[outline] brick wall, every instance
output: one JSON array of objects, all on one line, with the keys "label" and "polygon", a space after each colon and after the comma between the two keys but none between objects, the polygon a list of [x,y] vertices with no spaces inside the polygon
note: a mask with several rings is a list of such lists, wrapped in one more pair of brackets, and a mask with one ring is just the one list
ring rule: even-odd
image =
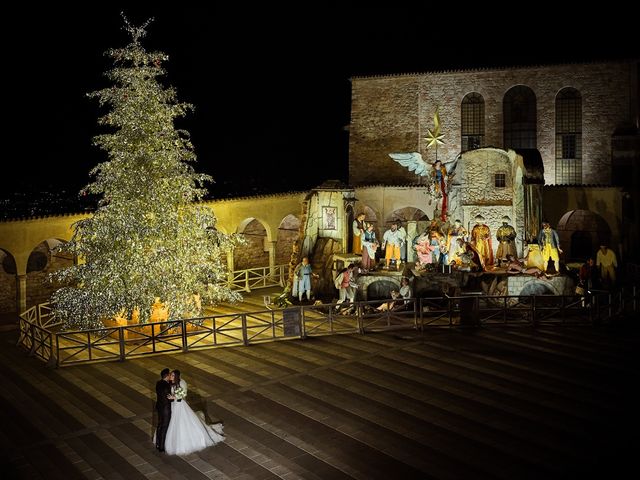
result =
[{"label": "brick wall", "polygon": [[0,312],[6,313],[9,312],[16,312],[17,309],[16,304],[16,276],[13,274],[7,274],[0,268]]},{"label": "brick wall", "polygon": [[616,128],[631,120],[632,89],[637,88],[634,72],[635,62],[547,66],[504,70],[451,72],[376,78],[353,78],[352,83],[352,112],[350,129],[349,180],[352,185],[375,183],[395,184],[416,182],[416,176],[392,160],[388,153],[419,151],[427,162],[432,163],[435,158],[435,150],[426,148],[424,138],[429,128],[433,128],[434,110],[439,107],[442,132],[446,143],[438,147],[438,159],[452,160],[461,150],[461,103],[466,94],[476,92],[483,96],[485,103],[485,146],[503,147],[503,97],[510,88],[517,85],[526,85],[535,92],[537,104],[537,146],[543,158],[546,184],[555,184],[555,99],[558,92],[565,87],[574,87],[582,94],[583,184],[607,184],[610,180],[611,135]]}]

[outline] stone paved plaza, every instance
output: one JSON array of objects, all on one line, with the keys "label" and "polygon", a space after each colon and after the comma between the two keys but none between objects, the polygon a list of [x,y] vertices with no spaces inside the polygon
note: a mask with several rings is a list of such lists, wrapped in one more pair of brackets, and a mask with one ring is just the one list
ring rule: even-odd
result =
[{"label": "stone paved plaza", "polygon": [[[580,327],[451,329],[356,335],[339,335],[144,358],[118,363],[107,363],[50,369],[15,346],[17,330],[0,332],[3,381],[0,390],[3,413],[1,433],[3,478],[44,479],[198,479],[202,478],[243,479],[372,479],[449,478],[467,479],[632,478],[624,469],[637,467],[638,402],[640,328],[628,322],[615,325]],[[190,386],[189,403],[197,410],[204,410],[211,421],[224,421],[227,441],[185,458],[157,453],[152,444],[154,385],[162,367],[179,368]]]}]

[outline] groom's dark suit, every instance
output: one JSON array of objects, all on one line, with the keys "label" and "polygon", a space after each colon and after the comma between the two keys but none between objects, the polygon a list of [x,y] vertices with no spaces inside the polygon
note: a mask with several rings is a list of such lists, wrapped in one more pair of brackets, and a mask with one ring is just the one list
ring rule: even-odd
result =
[{"label": "groom's dark suit", "polygon": [[168,399],[167,396],[171,394],[171,388],[169,383],[161,378],[156,384],[156,392],[157,396],[156,407],[158,414],[158,424],[156,434],[156,448],[162,452],[165,450],[165,440],[171,416],[171,403],[173,400]]}]

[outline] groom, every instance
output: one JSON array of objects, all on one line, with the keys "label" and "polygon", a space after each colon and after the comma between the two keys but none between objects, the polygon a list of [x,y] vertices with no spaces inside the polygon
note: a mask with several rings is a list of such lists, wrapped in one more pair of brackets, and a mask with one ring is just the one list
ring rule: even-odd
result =
[{"label": "groom", "polygon": [[161,452],[165,452],[165,440],[170,420],[171,420],[171,403],[173,400],[171,393],[171,387],[169,382],[170,370],[169,368],[164,368],[161,372],[161,379],[156,384],[156,392],[157,396],[156,407],[158,415],[158,422],[156,434],[156,448]]}]

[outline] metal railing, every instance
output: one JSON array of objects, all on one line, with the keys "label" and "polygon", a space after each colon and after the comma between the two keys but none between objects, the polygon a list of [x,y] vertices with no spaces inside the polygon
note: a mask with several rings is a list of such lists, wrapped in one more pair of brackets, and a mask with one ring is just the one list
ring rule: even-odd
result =
[{"label": "metal railing", "polygon": [[486,296],[434,297],[396,301],[382,300],[352,303],[299,306],[278,310],[266,310],[142,324],[67,331],[60,330],[46,304],[31,308],[20,316],[18,344],[51,366],[64,366],[87,362],[124,360],[146,355],[234,345],[248,345],[263,342],[323,335],[360,333],[404,329],[424,330],[433,327],[519,325],[539,326],[553,324],[592,324],[621,316],[633,317],[638,311],[637,288],[633,288],[614,293],[602,292],[585,297],[548,295],[528,296]]}]

